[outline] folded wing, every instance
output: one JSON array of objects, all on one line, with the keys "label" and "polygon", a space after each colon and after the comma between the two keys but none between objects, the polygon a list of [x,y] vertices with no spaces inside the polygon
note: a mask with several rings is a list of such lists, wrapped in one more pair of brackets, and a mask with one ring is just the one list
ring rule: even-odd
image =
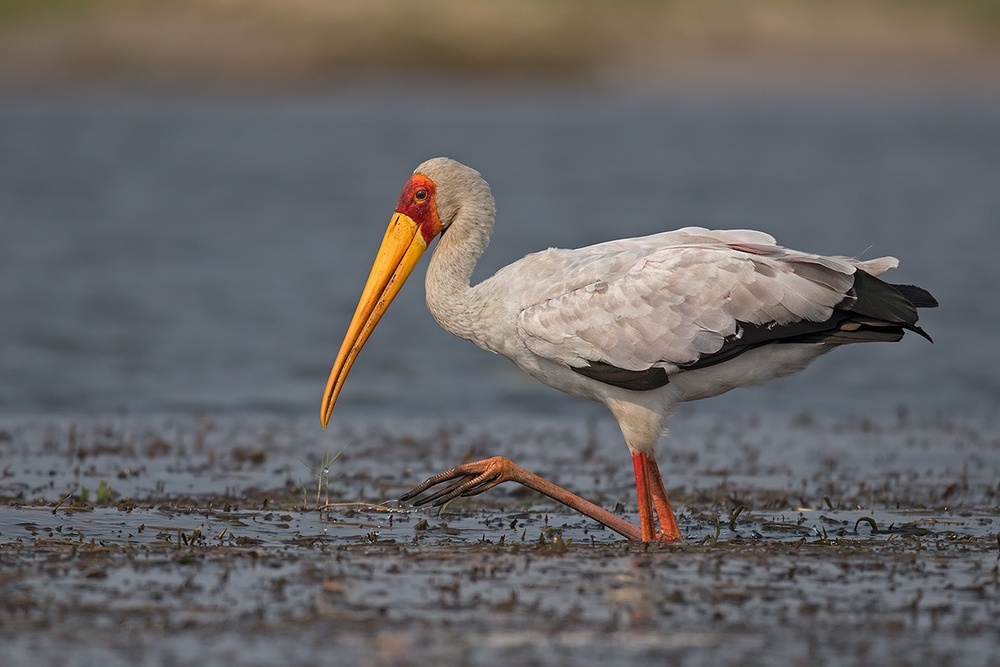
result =
[{"label": "folded wing", "polygon": [[566,289],[520,311],[517,330],[526,346],[537,355],[560,362],[602,382],[639,390],[663,386],[671,374],[724,362],[756,346],[780,342],[827,342],[835,344],[865,340],[897,340],[905,329],[919,331],[914,300],[934,300],[920,288],[891,286],[874,277],[899,264],[895,258],[885,257],[863,262],[851,258],[820,256],[782,248],[767,234],[743,230],[719,231],[689,228],[678,231],[571,251],[548,251],[549,261],[559,264]]}]

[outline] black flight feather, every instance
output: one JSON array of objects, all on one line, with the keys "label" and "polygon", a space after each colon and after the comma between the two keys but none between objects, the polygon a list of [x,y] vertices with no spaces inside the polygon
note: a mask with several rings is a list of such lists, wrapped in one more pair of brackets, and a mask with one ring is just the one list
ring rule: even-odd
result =
[{"label": "black flight feather", "polygon": [[[930,336],[916,324],[918,318],[917,309],[938,307],[938,302],[928,291],[916,286],[889,284],[859,269],[855,273],[854,284],[844,300],[827,320],[818,322],[804,320],[784,325],[737,322],[737,334],[728,337],[719,351],[704,355],[692,363],[682,366],[682,371],[700,369],[726,362],[752,349],[771,344],[807,343],[837,345],[859,342],[899,341],[906,330],[912,331],[931,341]],[[648,391],[667,385],[670,377],[664,368],[655,367],[636,371],[619,368],[603,362],[591,361],[586,367],[571,367],[575,372],[603,383],[634,391]]]}]

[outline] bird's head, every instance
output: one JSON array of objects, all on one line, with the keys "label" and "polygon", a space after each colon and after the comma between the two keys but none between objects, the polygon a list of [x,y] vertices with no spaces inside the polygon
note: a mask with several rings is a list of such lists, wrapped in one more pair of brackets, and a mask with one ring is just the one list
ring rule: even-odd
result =
[{"label": "bird's head", "polygon": [[332,369],[322,399],[320,418],[322,426],[326,427],[344,382],[358,354],[386,310],[434,238],[446,230],[457,217],[462,205],[461,193],[472,187],[489,189],[476,171],[448,158],[435,158],[422,163],[405,183],[346,335]]}]

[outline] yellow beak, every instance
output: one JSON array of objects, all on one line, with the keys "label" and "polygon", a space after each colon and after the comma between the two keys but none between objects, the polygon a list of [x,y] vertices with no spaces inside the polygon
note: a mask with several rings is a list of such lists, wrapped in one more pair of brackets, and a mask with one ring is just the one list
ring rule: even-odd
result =
[{"label": "yellow beak", "polygon": [[335,404],[348,374],[358,354],[388,307],[427,248],[427,243],[416,222],[406,214],[396,212],[391,220],[373,265],[353,318],[332,369],[323,395],[320,414],[321,426],[326,428]]}]

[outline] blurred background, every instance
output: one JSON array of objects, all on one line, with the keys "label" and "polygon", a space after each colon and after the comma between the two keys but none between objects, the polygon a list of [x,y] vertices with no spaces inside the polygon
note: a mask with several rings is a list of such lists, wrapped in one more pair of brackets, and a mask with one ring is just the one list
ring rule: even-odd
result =
[{"label": "blurred background", "polygon": [[[498,231],[476,274],[479,279],[527,253],[551,246],[571,247],[691,225],[756,228],[771,233],[784,245],[827,254],[900,257],[893,280],[926,286],[943,304],[922,319],[936,345],[909,336],[902,343],[841,349],[799,376],[685,409],[719,412],[991,415],[1000,401],[996,248],[1000,237],[1000,2],[994,0],[760,0],[579,0],[338,0],[3,0],[0,4],[0,414],[243,413],[305,417],[316,413],[325,380],[404,179],[425,158],[447,154],[482,171],[498,200]],[[481,414],[590,415],[601,410],[534,383],[509,364],[441,331],[424,308],[422,280],[415,277],[399,297],[353,370],[337,415],[419,414],[455,420]]]}]

